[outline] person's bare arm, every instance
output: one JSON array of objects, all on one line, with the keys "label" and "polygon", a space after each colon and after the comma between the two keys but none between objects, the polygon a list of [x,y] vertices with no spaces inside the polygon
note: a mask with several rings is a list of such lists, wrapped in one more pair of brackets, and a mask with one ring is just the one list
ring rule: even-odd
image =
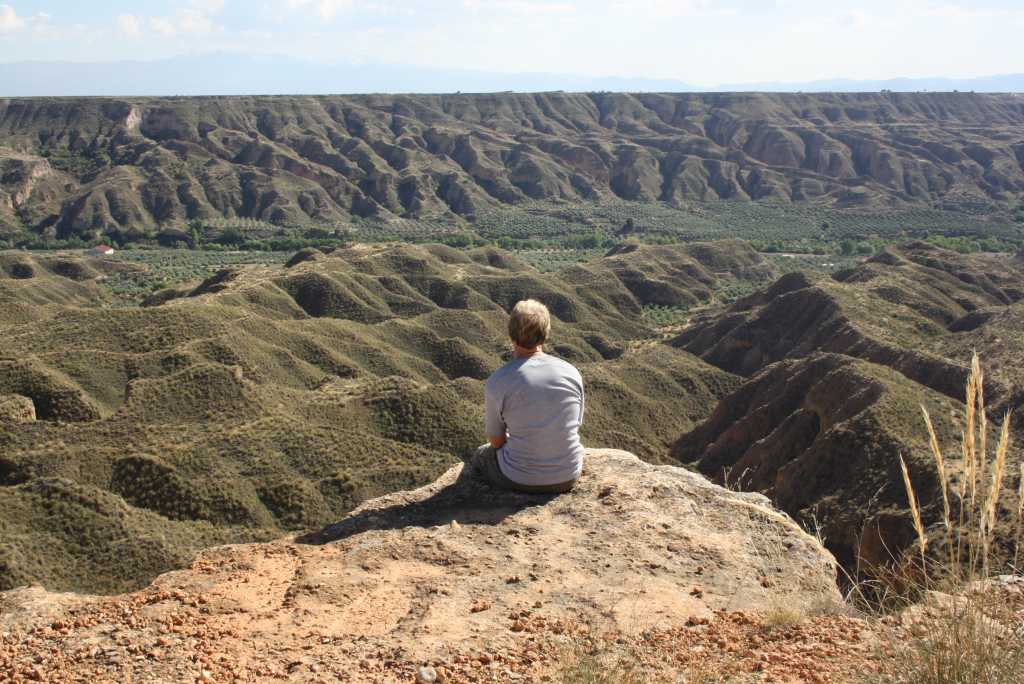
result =
[{"label": "person's bare arm", "polygon": [[485,431],[491,445],[494,449],[500,449],[507,442],[507,428],[501,415],[501,399],[493,394],[490,387],[488,385],[485,389]]}]

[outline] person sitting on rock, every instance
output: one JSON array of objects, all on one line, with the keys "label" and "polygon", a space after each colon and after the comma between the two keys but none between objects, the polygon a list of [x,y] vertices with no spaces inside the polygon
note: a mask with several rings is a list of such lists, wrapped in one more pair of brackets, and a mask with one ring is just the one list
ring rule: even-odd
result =
[{"label": "person sitting on rock", "polygon": [[579,435],[584,413],[584,388],[580,372],[567,362],[547,354],[542,350],[551,330],[550,314],[546,306],[534,299],[517,302],[510,316],[508,330],[512,343],[513,359],[490,376],[485,385],[485,431],[491,442],[478,448],[471,458],[469,466],[496,488],[534,494],[557,494],[570,491],[582,473],[584,450]]}]

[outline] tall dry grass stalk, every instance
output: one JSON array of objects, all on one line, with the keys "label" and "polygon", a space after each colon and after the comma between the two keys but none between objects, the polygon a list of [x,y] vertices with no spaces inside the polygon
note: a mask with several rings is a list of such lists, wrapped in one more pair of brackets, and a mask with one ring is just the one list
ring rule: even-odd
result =
[{"label": "tall dry grass stalk", "polygon": [[992,468],[992,477],[983,517],[984,523],[982,545],[983,577],[988,577],[991,547],[995,534],[995,526],[999,500],[1002,488],[1005,471],[1007,453],[1009,445],[1009,428],[1012,412],[1008,410],[1003,421],[1000,438]]},{"label": "tall dry grass stalk", "polygon": [[953,541],[953,531],[951,517],[951,509],[949,497],[949,487],[944,458],[929,413],[923,404],[921,408],[929,436],[930,448],[935,461],[940,480],[943,503],[943,521],[946,534],[947,549],[951,566],[955,559],[955,552]]},{"label": "tall dry grass stalk", "polygon": [[[968,452],[966,433],[962,431],[961,449],[964,474],[964,487],[966,491],[962,492],[959,498],[958,530],[964,530],[966,517],[973,510],[975,503],[976,463],[973,453]],[[963,535],[957,535],[957,558],[961,558],[963,554]],[[969,506],[965,512],[965,500]]]},{"label": "tall dry grass stalk", "polygon": [[[975,351],[972,355],[972,376],[976,376],[978,424],[979,433],[978,466],[978,489],[984,486],[989,465],[987,440],[988,432],[988,424],[984,390],[984,372],[981,366],[979,355]],[[976,512],[977,527],[980,537],[975,546],[975,561],[977,556],[977,548],[986,553],[988,548],[983,540],[989,532],[985,529],[987,525],[987,518],[983,510]],[[971,575],[974,576],[977,572],[977,566],[972,564],[971,569]],[[987,567],[988,561],[983,557],[981,563]],[[979,506],[984,505],[979,500]]]},{"label": "tall dry grass stalk", "polygon": [[[963,445],[966,467],[970,474],[968,483],[970,504],[967,516],[967,520],[978,520],[977,501],[979,483],[983,476],[984,458],[979,464],[976,436],[976,425],[977,409],[979,402],[979,386],[983,381],[979,358],[976,353],[972,355],[971,370],[966,389],[966,424],[965,437]],[[974,559],[974,550],[977,546],[976,541],[973,537],[968,536],[967,543],[969,559],[968,564],[972,573],[975,566]],[[988,431],[984,425],[981,430],[983,434]],[[958,551],[958,558],[961,558],[962,547]],[[983,394],[980,402],[984,405]],[[961,522],[961,531],[965,523]]]},{"label": "tall dry grass stalk", "polygon": [[[978,579],[979,569],[983,578],[989,575],[1000,497],[1002,493],[1009,447],[1012,412],[1008,411],[1002,423],[1000,435],[994,456],[989,464],[987,431],[988,425],[983,384],[984,378],[979,356],[975,353],[972,358],[970,375],[966,385],[966,423],[960,450],[963,456],[964,484],[966,491],[961,494],[955,543],[950,497],[951,477],[932,420],[926,408],[921,407],[929,439],[929,447],[938,472],[943,502],[943,522],[948,550],[948,571],[957,579],[969,579]],[[913,487],[906,463],[901,453],[900,464],[923,565],[927,576],[926,553],[928,539],[922,523],[920,504]],[[1024,517],[1024,482],[1019,497],[1018,530]]]},{"label": "tall dry grass stalk", "polygon": [[[938,473],[943,499],[943,522],[951,554],[944,560],[926,558],[928,538],[921,520],[921,504],[915,493],[905,459],[901,453],[900,464],[924,572],[907,573],[907,566],[896,566],[867,592],[859,591],[859,598],[877,599],[866,607],[883,615],[896,608],[908,612],[915,627],[909,632],[894,631],[895,653],[887,653],[879,677],[866,677],[873,684],[1018,684],[1024,681],[1024,632],[1018,631],[1019,618],[998,588],[998,583],[984,582],[997,572],[995,537],[1011,439],[1011,411],[1004,417],[994,455],[988,455],[988,423],[980,360],[976,353],[971,360],[971,374],[966,386],[966,421],[959,450],[963,457],[963,478],[959,500],[958,519],[954,527],[950,499],[951,473],[927,410],[923,410],[930,448]],[[1017,572],[1024,525],[1024,463],[1017,489],[1016,534],[1013,566]]]},{"label": "tall dry grass stalk", "polygon": [[923,569],[925,567],[926,561],[927,537],[923,526],[916,495],[909,474],[905,461],[901,453],[899,458],[906,491],[910,506],[918,541],[922,564]]},{"label": "tall dry grass stalk", "polygon": [[1015,540],[1014,569],[1017,572],[1021,572],[1019,561],[1022,536],[1022,528],[1024,528],[1024,463],[1020,463],[1020,478],[1018,486],[1018,497],[1017,520]]},{"label": "tall dry grass stalk", "polygon": [[975,351],[972,356],[972,375],[976,374],[977,399],[979,428],[979,447],[980,463],[979,484],[984,482],[987,464],[987,445],[988,425],[984,389],[984,373],[981,367],[979,355]]},{"label": "tall dry grass stalk", "polygon": [[971,372],[966,387],[966,423],[964,435],[964,453],[971,460],[973,478],[969,483],[971,494],[971,503],[972,509],[976,501],[978,466],[976,458],[977,451],[976,446],[976,414],[978,402],[978,380],[981,373],[980,368],[975,365],[972,358]]}]

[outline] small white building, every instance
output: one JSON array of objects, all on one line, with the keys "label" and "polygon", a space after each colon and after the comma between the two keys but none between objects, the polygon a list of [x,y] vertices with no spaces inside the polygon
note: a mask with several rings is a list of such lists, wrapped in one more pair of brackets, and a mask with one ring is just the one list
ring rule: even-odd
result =
[{"label": "small white building", "polygon": [[114,254],[115,251],[113,247],[108,245],[102,244],[100,245],[94,246],[90,252],[93,256],[108,256]]}]

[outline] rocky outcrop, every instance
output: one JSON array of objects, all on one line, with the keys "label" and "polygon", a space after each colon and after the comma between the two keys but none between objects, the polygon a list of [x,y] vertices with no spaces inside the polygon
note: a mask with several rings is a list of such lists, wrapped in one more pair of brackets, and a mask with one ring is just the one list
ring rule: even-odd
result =
[{"label": "rocky outcrop", "polygon": [[1024,117],[1014,95],[953,93],[813,94],[722,93],[718,94],[506,93],[502,94],[136,99],[23,99],[0,101],[0,228],[21,226],[63,237],[114,233],[124,237],[193,219],[243,216],[279,224],[333,223],[352,216],[473,218],[487,208],[537,199],[666,201],[725,199],[822,202],[876,206],[926,205],[949,196],[1007,202],[1024,190],[1024,174],[1012,140]]},{"label": "rocky outcrop", "polygon": [[[590,604],[593,617],[610,614],[623,628],[632,620],[636,628],[737,606],[757,610],[784,596],[793,601],[833,601],[835,563],[817,542],[760,495],[730,492],[680,467],[648,465],[627,452],[592,448],[586,455],[585,474],[573,492],[555,498],[496,492],[457,465],[434,483],[415,492],[390,495],[367,502],[338,523],[296,540],[302,543],[331,545],[359,564],[369,560],[383,578],[398,578],[416,562],[449,567],[450,592],[443,601],[456,605],[482,600],[500,611],[538,600],[563,606]],[[659,608],[634,615],[629,602],[642,591]],[[515,597],[489,596],[495,585],[510,581]],[[374,550],[383,548],[390,552],[383,558]],[[439,577],[424,566],[425,575]],[[354,587],[364,578],[355,576]]]},{"label": "rocky outcrop", "polygon": [[920,405],[928,406],[943,440],[953,441],[955,432],[947,417],[955,405],[943,396],[927,390],[882,367],[837,354],[814,354],[802,359],[785,361],[769,366],[719,403],[711,417],[672,445],[672,456],[716,480],[744,490],[761,492],[808,527],[817,527],[830,549],[847,568],[891,560],[886,554],[897,554],[914,539],[909,517],[899,517],[907,505],[897,457],[902,453],[911,465],[916,487],[925,505],[925,517],[931,522],[938,513],[938,481],[927,455],[926,433],[920,417]]},{"label": "rocky outcrop", "polygon": [[[760,495],[731,492],[679,467],[648,465],[626,452],[591,449],[580,484],[570,493],[555,497],[498,493],[457,465],[428,487],[368,501],[339,522],[317,533],[268,544],[221,547],[204,551],[189,569],[163,575],[144,591],[110,601],[23,590],[0,596],[0,631],[26,632],[34,627],[56,625],[62,648],[44,653],[27,641],[18,652],[0,650],[0,666],[15,667],[35,654],[34,667],[66,669],[65,675],[88,672],[123,640],[160,651],[158,657],[119,661],[114,678],[153,682],[191,671],[197,641],[213,648],[217,656],[203,661],[211,679],[264,677],[284,667],[298,674],[345,672],[348,681],[383,681],[385,670],[403,669],[411,675],[418,663],[458,666],[454,653],[520,653],[551,627],[566,632],[582,629],[630,634],[716,620],[723,611],[767,611],[783,605],[813,615],[839,606],[834,560],[818,543]],[[105,631],[116,603],[116,615],[132,617],[131,624]],[[329,651],[349,653],[348,657],[327,657]]]},{"label": "rocky outcrop", "polygon": [[34,403],[30,398],[15,394],[10,394],[6,395],[0,395],[0,423],[5,422],[31,422],[36,420],[36,412]]},{"label": "rocky outcrop", "polygon": [[32,225],[47,221],[46,208],[62,201],[73,184],[73,178],[54,169],[47,159],[30,153],[22,153],[6,148],[0,143],[0,233],[4,224],[11,225],[25,224]]}]

